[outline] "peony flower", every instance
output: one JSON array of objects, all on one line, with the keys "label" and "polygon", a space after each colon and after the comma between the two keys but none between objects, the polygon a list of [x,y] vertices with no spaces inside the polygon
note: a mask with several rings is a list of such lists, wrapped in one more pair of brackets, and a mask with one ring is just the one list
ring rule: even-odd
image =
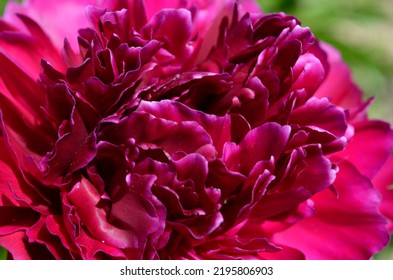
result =
[{"label": "peony flower", "polygon": [[148,0],[110,1],[74,1],[52,2],[33,0],[9,5],[0,26],[0,176],[0,245],[6,248],[14,259],[369,259],[389,242],[388,223],[391,194],[387,187],[393,142],[393,133],[388,123],[367,118],[368,101],[362,101],[361,92],[352,81],[347,67],[333,48],[318,41],[307,27],[303,27],[295,17],[281,13],[263,15],[253,1],[162,1],[158,4]]}]

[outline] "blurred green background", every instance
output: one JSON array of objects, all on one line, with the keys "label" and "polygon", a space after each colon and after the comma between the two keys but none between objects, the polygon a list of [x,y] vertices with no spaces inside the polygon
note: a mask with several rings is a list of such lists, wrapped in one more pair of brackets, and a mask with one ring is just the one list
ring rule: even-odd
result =
[{"label": "blurred green background", "polygon": [[[372,1],[366,0],[353,0],[349,1],[335,0],[257,0],[265,13],[282,11],[294,15],[301,20],[303,26],[309,26],[316,37],[333,45],[341,51],[344,59],[351,67],[355,80],[363,90],[365,97],[375,96],[375,100],[370,110],[370,117],[387,120],[393,123],[393,34],[393,0],[385,0]],[[378,255],[375,259],[393,259],[393,243],[388,248]],[[0,13],[2,13],[7,0],[0,0]],[[0,248],[0,259],[5,259],[6,251]]]}]

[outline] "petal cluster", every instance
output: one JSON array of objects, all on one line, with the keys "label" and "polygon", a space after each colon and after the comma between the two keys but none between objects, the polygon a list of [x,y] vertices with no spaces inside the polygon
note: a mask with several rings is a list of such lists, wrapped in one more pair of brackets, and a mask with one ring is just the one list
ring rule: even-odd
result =
[{"label": "petal cluster", "polygon": [[[0,243],[16,259],[367,259],[384,247],[389,240],[391,195],[389,190],[393,133],[388,123],[367,118],[368,101],[362,101],[361,92],[351,80],[349,70],[333,48],[318,41],[307,27],[303,27],[295,17],[281,13],[263,15],[253,1],[149,1],[74,1],[52,2],[50,10],[43,1],[30,1],[20,4],[10,4],[0,24]],[[64,10],[72,24],[64,27],[64,19],[54,17],[53,10]]]}]

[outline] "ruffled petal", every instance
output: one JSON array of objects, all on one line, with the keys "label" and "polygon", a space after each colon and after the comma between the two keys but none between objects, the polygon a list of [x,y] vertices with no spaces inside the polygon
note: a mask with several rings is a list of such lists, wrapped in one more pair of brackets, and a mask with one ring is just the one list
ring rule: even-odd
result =
[{"label": "ruffled petal", "polygon": [[389,236],[386,227],[386,220],[380,213],[378,209],[380,201],[380,197],[372,185],[369,179],[361,174],[353,165],[348,162],[343,162],[340,166],[340,171],[334,184],[338,194],[337,195],[329,189],[319,193],[313,197],[316,213],[313,217],[303,220],[287,230],[275,235],[274,239],[279,243],[299,250],[304,253],[307,259],[368,259],[383,248],[389,240]]}]

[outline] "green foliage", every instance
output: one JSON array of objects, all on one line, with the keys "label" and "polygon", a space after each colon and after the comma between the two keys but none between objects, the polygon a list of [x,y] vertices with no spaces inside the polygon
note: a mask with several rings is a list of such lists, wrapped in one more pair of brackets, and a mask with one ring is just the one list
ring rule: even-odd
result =
[{"label": "green foliage", "polygon": [[5,0],[0,0],[0,14],[3,14],[4,8],[6,4],[7,1]]},{"label": "green foliage", "polygon": [[0,247],[0,260],[6,260],[7,258],[7,252],[4,248]]}]

